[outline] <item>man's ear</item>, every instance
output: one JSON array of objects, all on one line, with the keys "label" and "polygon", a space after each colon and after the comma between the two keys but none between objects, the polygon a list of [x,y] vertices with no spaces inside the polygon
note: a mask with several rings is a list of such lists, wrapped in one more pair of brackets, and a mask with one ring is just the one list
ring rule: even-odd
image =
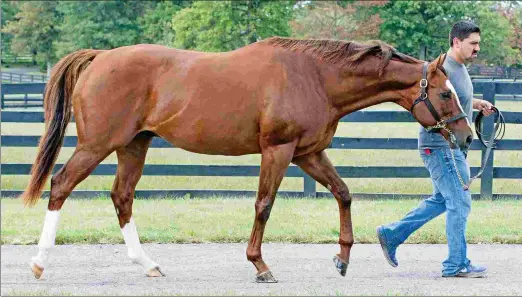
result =
[{"label": "man's ear", "polygon": [[458,37],[454,37],[453,40],[453,45],[456,46],[460,47],[460,43],[461,41]]}]

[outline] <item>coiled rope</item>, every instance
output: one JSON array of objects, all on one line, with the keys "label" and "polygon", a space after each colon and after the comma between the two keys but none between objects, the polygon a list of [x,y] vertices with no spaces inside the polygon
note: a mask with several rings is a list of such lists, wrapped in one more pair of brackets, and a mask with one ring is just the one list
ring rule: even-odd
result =
[{"label": "coiled rope", "polygon": [[483,158],[482,162],[482,166],[478,174],[470,179],[467,185],[463,185],[465,190],[469,189],[470,185],[476,178],[480,177],[483,172],[485,167],[491,151],[503,138],[505,134],[505,120],[501,112],[497,108],[493,106],[492,108],[498,116],[494,128],[493,133],[490,134],[489,137],[483,133],[482,126],[482,120],[484,116],[482,112],[478,114],[475,120],[475,130],[478,138],[481,142],[486,148],[486,151]]}]

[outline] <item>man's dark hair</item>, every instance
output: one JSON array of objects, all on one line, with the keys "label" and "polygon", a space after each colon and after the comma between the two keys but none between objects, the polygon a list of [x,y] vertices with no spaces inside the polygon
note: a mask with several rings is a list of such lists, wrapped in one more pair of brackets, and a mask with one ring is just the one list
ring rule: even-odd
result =
[{"label": "man's dark hair", "polygon": [[473,33],[479,33],[480,35],[480,29],[477,25],[470,21],[464,20],[460,21],[459,21],[453,25],[450,32],[449,39],[450,47],[453,46],[453,40],[456,36],[459,40],[463,40]]}]

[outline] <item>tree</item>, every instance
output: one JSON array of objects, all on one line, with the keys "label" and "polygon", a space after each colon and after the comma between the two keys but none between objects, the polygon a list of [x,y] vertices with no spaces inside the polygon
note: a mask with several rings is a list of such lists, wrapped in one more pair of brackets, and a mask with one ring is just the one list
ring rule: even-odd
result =
[{"label": "tree", "polygon": [[172,45],[177,48],[192,49],[207,51],[229,51],[274,35],[290,36],[290,29],[288,22],[292,15],[293,1],[278,1],[272,2],[268,1],[251,0],[247,1],[232,1],[194,2],[192,6],[179,11],[173,18],[172,25],[175,35]]},{"label": "tree", "polygon": [[511,48],[513,49],[513,56],[514,60],[512,64],[522,67],[522,1],[513,1],[505,3],[507,5],[499,5],[498,9],[502,16],[506,18],[510,26],[513,33],[511,36],[510,41]]},{"label": "tree", "polygon": [[296,18],[290,22],[294,35],[301,38],[329,39],[344,40],[366,40],[378,38],[379,26],[382,22],[378,14],[360,16],[357,8],[361,5],[371,6],[376,5],[382,5],[384,1],[379,2],[375,1],[365,2],[359,1],[352,3],[328,1],[313,1],[309,3],[305,2],[296,14]]},{"label": "tree", "polygon": [[391,1],[379,9],[379,14],[383,22],[380,28],[380,39],[393,45],[400,51],[413,56],[418,56],[419,52],[419,48],[423,45],[431,49],[436,49],[436,52],[445,51],[448,43],[448,33],[453,23],[464,18],[466,10],[469,10],[471,3],[463,2],[445,2],[431,1],[415,2]]},{"label": "tree", "polygon": [[12,34],[5,32],[4,29],[7,23],[7,22],[15,20],[14,19],[19,10],[18,7],[14,2],[10,1],[3,1],[0,3],[1,7],[1,18],[0,16],[1,24],[1,51],[3,56],[7,53],[11,53],[11,46]]},{"label": "tree", "polygon": [[517,56],[517,50],[513,48],[511,42],[515,32],[511,26],[508,19],[502,15],[502,10],[498,3],[493,5],[477,5],[477,6],[472,17],[476,23],[481,29],[481,53],[479,54],[480,60],[490,64],[501,66],[508,66],[516,63],[517,57],[520,58],[519,51]]},{"label": "tree", "polygon": [[139,1],[65,1],[59,3],[57,9],[64,15],[64,19],[60,27],[62,33],[59,41],[55,43],[56,49],[56,55],[60,57],[77,50],[86,48],[105,49],[110,49],[122,46],[136,44],[142,42],[142,30],[138,22],[138,18],[143,15],[146,10],[152,6],[155,2]]},{"label": "tree", "polygon": [[501,2],[497,1],[443,1],[400,1],[392,0],[383,6],[374,8],[373,12],[379,14],[383,22],[380,27],[380,39],[393,45],[400,51],[413,56],[419,56],[419,50],[423,45],[432,50],[427,59],[432,59],[442,52],[446,51],[449,47],[448,34],[454,22],[464,19],[471,20],[481,27],[481,43],[482,53],[479,55],[483,61],[500,65],[512,63],[513,57],[513,51],[504,40],[509,40],[514,31],[509,28],[509,22],[496,10]]},{"label": "tree", "polygon": [[139,20],[139,22],[143,32],[143,42],[152,43],[166,45],[170,44],[174,38],[174,31],[172,28],[172,18],[178,11],[191,5],[191,1],[180,0],[178,1],[165,1],[157,2],[155,6],[148,9],[143,16]]},{"label": "tree", "polygon": [[513,48],[517,49],[518,63],[519,67],[522,68],[522,6],[521,4],[515,12],[514,12],[512,20],[512,25],[514,29],[515,35],[514,33],[513,44]]},{"label": "tree", "polygon": [[50,63],[54,57],[53,42],[58,38],[59,30],[55,24],[60,23],[61,15],[56,11],[57,1],[36,1],[34,2],[22,2],[19,8],[20,9],[13,20],[8,22],[2,31],[6,33],[12,34],[11,49],[14,53],[28,51],[35,55],[40,65],[47,65],[48,73],[50,69]]}]

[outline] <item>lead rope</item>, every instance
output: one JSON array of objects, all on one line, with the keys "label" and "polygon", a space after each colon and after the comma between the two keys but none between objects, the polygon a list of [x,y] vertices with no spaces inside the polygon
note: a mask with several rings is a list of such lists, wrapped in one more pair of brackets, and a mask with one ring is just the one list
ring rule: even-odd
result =
[{"label": "lead rope", "polygon": [[496,144],[500,142],[504,136],[505,132],[505,120],[501,112],[495,107],[493,107],[494,111],[498,114],[497,120],[495,124],[494,130],[491,134],[488,141],[484,141],[481,127],[481,123],[483,116],[482,112],[478,114],[478,115],[475,121],[475,129],[478,137],[482,144],[486,147],[486,151],[484,157],[482,161],[482,166],[480,170],[476,176],[470,179],[469,183],[463,189],[467,190],[471,184],[476,178],[480,177],[484,170],[491,151],[496,145]]},{"label": "lead rope", "polygon": [[[459,180],[464,190],[468,190],[471,180],[470,181],[467,186],[464,182],[456,163],[456,161],[453,150],[454,149],[450,148],[450,151],[453,163]],[[439,127],[445,130],[449,133],[450,140],[453,144],[457,145],[457,142],[455,137],[453,133],[444,125],[445,126]],[[476,178],[475,176],[473,179]]]},{"label": "lead rope", "polygon": [[[475,120],[475,129],[478,137],[482,144],[486,147],[486,151],[483,158],[481,168],[477,175],[471,178],[467,184],[465,184],[458,168],[456,162],[454,154],[453,149],[450,148],[452,158],[458,178],[464,190],[468,190],[472,182],[477,178],[481,176],[484,170],[492,149],[501,141],[504,136],[505,132],[505,120],[503,116],[499,110],[495,107],[492,107],[498,115],[494,130],[494,131],[490,136],[488,141],[484,141],[484,136],[482,132],[481,125],[483,115],[481,111]],[[451,142],[456,144],[456,140],[452,132],[446,127],[441,127],[449,133]]]}]

